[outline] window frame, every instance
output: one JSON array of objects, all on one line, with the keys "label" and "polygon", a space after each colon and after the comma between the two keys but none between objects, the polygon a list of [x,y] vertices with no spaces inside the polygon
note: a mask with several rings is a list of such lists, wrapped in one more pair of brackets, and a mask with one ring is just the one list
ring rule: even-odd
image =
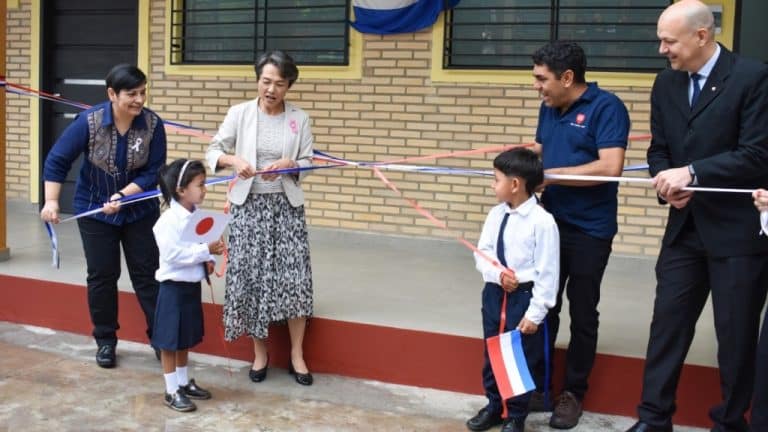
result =
[{"label": "window frame", "polygon": [[[532,63],[529,70],[511,69],[444,69],[442,64],[444,45],[445,13],[442,13],[433,27],[431,65],[430,78],[433,83],[473,83],[502,84],[533,85]],[[619,72],[603,72],[587,70],[586,79],[591,82],[599,82],[601,86],[646,87],[651,87],[657,73]]]},{"label": "window frame", "polygon": [[[560,38],[561,29],[584,27],[588,28],[594,24],[590,23],[570,22],[563,18],[572,13],[574,17],[580,12],[591,9],[589,7],[574,5],[568,6],[561,5],[559,1],[551,0],[549,6],[521,6],[509,8],[507,13],[518,13],[529,9],[538,11],[549,17],[548,22],[530,24],[549,35],[540,41],[541,45]],[[444,15],[443,29],[444,37],[442,42],[443,50],[441,58],[442,68],[448,70],[460,70],[464,69],[481,70],[524,70],[526,66],[505,66],[497,63],[485,65],[477,64],[470,64],[466,66],[449,64],[452,56],[466,55],[452,53],[450,46],[453,42],[450,33],[453,29],[453,25],[473,25],[463,23],[455,24],[450,21],[456,11],[452,10]],[[628,66],[590,66],[589,69],[596,72],[609,73],[655,73],[665,67],[661,57],[643,55],[637,56],[630,53],[625,53],[621,55],[607,56],[599,56],[606,59],[634,57],[638,58],[659,60],[659,67],[639,68]],[[659,8],[659,6],[606,6],[598,9],[615,9],[619,14],[623,10],[630,13],[634,10],[650,10]],[[614,22],[606,22],[605,26],[625,26],[629,28],[640,24],[633,22],[624,23]],[[581,41],[577,40],[587,51],[591,42],[589,39]],[[474,10],[495,10],[495,7],[476,6]],[[632,40],[617,40],[616,43],[636,42]],[[526,42],[525,38],[516,40],[520,42]],[[656,43],[655,39],[644,43]],[[646,23],[653,26],[655,35],[655,19],[654,24]],[[509,43],[515,43],[515,39],[510,39]],[[663,0],[672,4],[673,0]],[[500,23],[504,26],[512,23]],[[485,24],[477,23],[478,27]],[[465,40],[466,43],[473,40]],[[527,42],[535,42],[533,39]]]},{"label": "window frame", "polygon": [[[165,1],[164,67],[166,74],[175,75],[198,76],[211,76],[249,78],[254,76],[254,64],[229,64],[225,63],[213,64],[171,64],[171,43],[175,31],[179,31],[172,26],[173,1]],[[363,36],[347,23],[346,30],[348,35],[347,42],[347,52],[348,64],[336,66],[323,65],[325,66],[299,64],[301,79],[362,79]],[[350,0],[349,12],[351,15],[353,10]]]}]

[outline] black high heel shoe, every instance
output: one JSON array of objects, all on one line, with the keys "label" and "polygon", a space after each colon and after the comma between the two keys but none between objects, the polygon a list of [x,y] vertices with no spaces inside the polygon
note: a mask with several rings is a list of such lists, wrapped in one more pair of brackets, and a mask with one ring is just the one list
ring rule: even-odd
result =
[{"label": "black high heel shoe", "polygon": [[292,362],[289,365],[288,373],[294,376],[296,382],[301,385],[308,386],[313,385],[313,377],[311,373],[298,373],[294,368]]},{"label": "black high heel shoe", "polygon": [[249,377],[251,381],[257,383],[261,382],[265,380],[267,376],[268,367],[269,363],[269,355],[267,355],[267,359],[266,363],[264,367],[258,370],[250,369],[249,372]]}]

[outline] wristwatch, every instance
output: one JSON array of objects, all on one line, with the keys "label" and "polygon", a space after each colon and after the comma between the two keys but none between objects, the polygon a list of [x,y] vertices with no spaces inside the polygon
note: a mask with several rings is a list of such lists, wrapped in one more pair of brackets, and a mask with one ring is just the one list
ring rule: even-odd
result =
[{"label": "wristwatch", "polygon": [[692,180],[689,184],[694,186],[698,185],[698,183],[696,175],[694,168],[692,164],[689,164],[687,167]]}]

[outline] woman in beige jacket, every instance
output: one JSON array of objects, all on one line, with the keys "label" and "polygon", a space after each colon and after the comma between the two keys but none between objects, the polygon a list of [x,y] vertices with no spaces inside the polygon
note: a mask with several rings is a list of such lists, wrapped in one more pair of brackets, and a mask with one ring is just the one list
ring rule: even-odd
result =
[{"label": "woman in beige jacket", "polygon": [[232,220],[230,224],[229,250],[224,309],[225,338],[231,341],[246,333],[254,340],[254,361],[248,377],[255,383],[266,379],[269,357],[265,343],[270,323],[287,321],[291,340],[290,371],[300,385],[311,385],[313,380],[303,357],[303,342],[307,319],[313,312],[313,294],[310,258],[304,207],[304,195],[299,183],[308,171],[284,174],[253,174],[263,171],[312,166],[313,142],[309,118],[303,110],[285,101],[285,95],[298,77],[298,70],[291,57],[279,50],[262,54],[255,66],[258,84],[258,98],[231,107],[206,153],[206,159],[212,170],[232,167],[238,178],[228,195],[231,205]]}]

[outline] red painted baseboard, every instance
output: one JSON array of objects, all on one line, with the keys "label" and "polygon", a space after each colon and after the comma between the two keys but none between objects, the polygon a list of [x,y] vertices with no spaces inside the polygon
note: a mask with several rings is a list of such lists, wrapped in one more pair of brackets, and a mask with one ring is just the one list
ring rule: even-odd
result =
[{"label": "red painted baseboard", "polygon": [[[481,339],[341,321],[324,318],[312,318],[306,335],[305,354],[312,371],[408,385],[475,394],[483,394],[480,377],[483,343]],[[83,334],[91,334],[85,287],[42,280],[0,275],[0,320],[34,325]],[[629,416],[633,416],[640,397],[643,359],[598,354],[590,382],[590,388],[584,407],[589,411]],[[719,401],[719,376],[716,368],[685,365],[678,389],[676,424],[710,427],[707,409]],[[253,355],[251,342],[244,337],[232,343],[224,342],[221,320],[222,306],[205,303],[204,308],[206,337],[194,351],[250,361]],[[119,335],[121,339],[147,343],[146,326],[143,315],[133,293],[120,292],[120,326]],[[287,367],[289,350],[287,327],[274,325],[270,330],[270,361],[274,366]],[[554,379],[556,390],[562,381],[563,371],[558,367]],[[557,350],[555,364],[562,365],[564,352]]]}]

